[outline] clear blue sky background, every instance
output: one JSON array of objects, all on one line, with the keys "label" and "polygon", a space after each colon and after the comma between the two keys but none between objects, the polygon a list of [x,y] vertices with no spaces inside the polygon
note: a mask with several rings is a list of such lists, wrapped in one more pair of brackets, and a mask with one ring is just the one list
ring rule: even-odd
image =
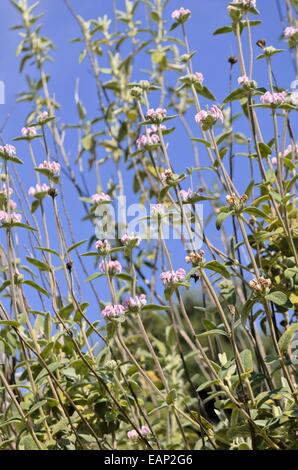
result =
[{"label": "clear blue sky background", "polygon": [[[71,39],[78,35],[78,28],[65,6],[63,0],[41,0],[39,10],[46,12],[43,19],[44,33],[54,41],[57,49],[53,52],[54,62],[48,65],[48,71],[51,75],[50,90],[55,92],[56,97],[61,106],[58,116],[59,120],[66,123],[76,122],[77,118],[74,96],[75,78],[80,77],[80,95],[91,117],[96,115],[95,90],[87,63],[80,67],[78,57],[81,47],[70,43]],[[220,26],[230,23],[226,10],[228,0],[170,0],[167,12],[169,27],[171,23],[170,13],[174,9],[183,6],[192,10],[192,18],[187,24],[191,48],[198,51],[194,61],[195,69],[204,73],[207,86],[213,91],[220,103],[228,93],[228,56],[237,53],[234,35],[212,36],[213,31]],[[4,140],[8,142],[19,134],[28,110],[28,105],[15,105],[16,95],[25,89],[24,80],[18,72],[19,61],[16,57],[15,51],[19,42],[18,33],[9,29],[20,21],[16,11],[7,0],[1,0],[0,7],[0,79],[6,84],[6,104],[0,107],[0,126],[9,117],[3,133]],[[257,0],[263,24],[253,30],[254,43],[258,38],[263,38],[276,47],[287,47],[280,39],[283,27],[279,17],[275,0]],[[112,14],[112,0],[72,0],[73,6],[84,19]],[[177,132],[169,136],[170,148],[174,166],[177,171],[183,171],[186,165],[192,164],[192,160],[187,161],[186,148],[186,138],[183,130],[178,127]],[[296,77],[287,52],[274,57],[274,71],[279,85],[289,89],[292,81]],[[90,226],[81,222],[77,207],[77,195],[70,186],[67,195],[68,203],[76,209],[71,212],[78,240],[90,237]],[[254,75],[260,86],[268,87],[265,62],[257,60]],[[246,167],[239,159],[236,182],[242,190],[246,185]],[[263,130],[266,140],[272,137],[271,121],[267,111],[261,111],[261,116],[267,116],[263,123]],[[25,167],[20,171],[26,188],[32,183],[33,172]],[[25,161],[29,156],[25,145],[18,144],[20,156]],[[67,147],[69,154],[74,154],[77,146],[68,138]],[[175,252],[177,268],[185,256],[181,249],[179,254]],[[94,180],[90,174],[90,195],[95,191]],[[135,79],[148,78],[140,72],[135,74]],[[239,74],[235,66],[234,89],[237,85],[236,80]],[[213,240],[218,242],[219,234],[213,233]],[[182,32],[178,29],[171,33],[180,36]],[[242,131],[247,127],[243,123],[238,130]],[[117,0],[120,9],[124,2]],[[254,47],[255,54],[259,54],[260,50]],[[144,56],[142,66],[149,57]],[[108,179],[111,175],[104,175]]]}]

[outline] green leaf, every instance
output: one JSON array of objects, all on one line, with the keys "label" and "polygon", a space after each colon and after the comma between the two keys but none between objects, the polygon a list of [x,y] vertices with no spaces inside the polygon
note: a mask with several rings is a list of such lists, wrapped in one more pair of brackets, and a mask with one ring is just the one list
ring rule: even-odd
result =
[{"label": "green leaf", "polygon": [[11,326],[16,328],[20,326],[19,322],[12,320],[0,320],[0,327],[1,325],[6,326]]},{"label": "green leaf", "polygon": [[266,299],[276,304],[277,305],[281,306],[287,303],[288,299],[287,295],[280,291],[274,291],[276,292],[271,292],[265,296]]},{"label": "green leaf", "polygon": [[262,142],[261,141],[258,145],[262,158],[266,158],[273,153],[270,147],[266,144]]},{"label": "green leaf", "polygon": [[39,270],[44,271],[50,271],[51,269],[49,265],[48,264],[41,261],[35,258],[30,257],[26,257],[27,261],[31,264],[38,268]]},{"label": "green leaf", "polygon": [[213,35],[219,35],[224,34],[231,33],[233,30],[231,26],[227,25],[228,26],[224,26],[217,29],[213,32]]},{"label": "green leaf", "polygon": [[204,268],[216,272],[222,276],[226,278],[230,278],[230,274],[228,270],[225,265],[222,264],[218,261],[214,260],[209,262],[204,265]]},{"label": "green leaf", "polygon": [[141,309],[144,311],[158,311],[169,310],[172,308],[169,306],[161,305],[151,304],[147,304]]},{"label": "green leaf", "polygon": [[67,249],[67,253],[69,253],[74,250],[78,247],[85,243],[86,243],[87,240],[82,240],[82,241],[75,243],[72,245]]},{"label": "green leaf", "polygon": [[251,350],[247,349],[245,349],[240,353],[240,357],[241,357],[245,372],[253,373],[253,358]]},{"label": "green leaf", "polygon": [[287,328],[287,329],[280,338],[278,343],[280,348],[282,352],[286,352],[289,347],[293,337],[298,330],[298,323],[296,323]]},{"label": "green leaf", "polygon": [[27,280],[23,281],[23,284],[27,285],[33,288],[44,295],[46,295],[48,297],[50,296],[49,292],[41,286],[34,282],[35,281],[30,280]]},{"label": "green leaf", "polygon": [[220,329],[211,329],[213,330],[208,330],[204,332],[197,335],[195,335],[199,338],[209,336],[219,335],[228,336],[226,332],[224,330]]},{"label": "green leaf", "polygon": [[239,100],[245,97],[246,97],[247,94],[245,90],[241,88],[240,88],[238,89],[237,89],[232,92],[224,99],[223,103],[226,104],[236,100]]}]

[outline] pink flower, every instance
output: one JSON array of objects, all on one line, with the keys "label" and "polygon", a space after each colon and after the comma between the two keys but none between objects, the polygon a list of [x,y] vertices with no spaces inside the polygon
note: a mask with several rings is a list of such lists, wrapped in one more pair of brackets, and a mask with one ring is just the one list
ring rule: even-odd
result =
[{"label": "pink flower", "polygon": [[195,121],[202,126],[203,130],[207,130],[211,128],[217,121],[219,121],[223,123],[224,119],[223,113],[222,112],[220,108],[219,109],[216,105],[212,105],[210,109],[206,110],[202,110],[195,115]]},{"label": "pink flower", "polygon": [[141,310],[143,306],[145,306],[147,303],[147,299],[145,294],[141,294],[141,295],[129,298],[128,300],[124,301],[124,308],[128,311],[133,312],[137,312]]},{"label": "pink flower", "polygon": [[202,85],[202,84],[204,80],[204,75],[200,72],[195,72],[195,76],[198,82]]},{"label": "pink flower", "polygon": [[129,234],[124,234],[121,238],[121,244],[128,248],[133,248],[139,246],[140,242],[141,242],[141,238],[137,236],[133,233]]},{"label": "pink flower", "polygon": [[250,80],[249,79],[246,75],[245,75],[238,77],[238,81],[237,79],[239,85],[243,85],[248,84]]},{"label": "pink flower", "polygon": [[290,27],[286,27],[284,31],[284,37],[288,39],[291,39],[293,36],[298,35],[298,27],[288,26]]},{"label": "pink flower", "polygon": [[180,189],[179,194],[183,202],[186,202],[194,196],[194,192],[193,192],[190,187],[187,191],[185,190],[181,190]]},{"label": "pink flower", "polygon": [[161,216],[165,214],[165,209],[163,205],[164,204],[156,204],[151,206],[151,215],[154,217]]},{"label": "pink flower", "polygon": [[272,93],[269,91],[268,90],[265,94],[260,97],[261,104],[273,106],[278,106],[285,103],[287,95],[285,91],[281,92]]},{"label": "pink flower", "polygon": [[134,429],[132,430],[127,432],[127,436],[129,440],[136,440],[140,437],[139,436],[138,432]]},{"label": "pink flower", "polygon": [[30,138],[35,137],[37,134],[35,127],[24,127],[21,129],[21,133],[23,137]]},{"label": "pink flower", "polygon": [[[0,190],[0,194],[3,195],[6,199],[7,195],[7,188],[5,183],[3,186],[3,189]],[[14,192],[12,188],[10,187],[9,186],[8,191],[10,197],[13,193]]]},{"label": "pink flower", "polygon": [[106,318],[116,318],[121,316],[125,314],[125,310],[123,306],[120,304],[113,304],[115,305],[109,304],[102,310],[102,315]]},{"label": "pink flower", "polygon": [[296,145],[290,144],[285,150],[283,154],[283,156],[281,152],[279,156],[282,157],[286,157],[292,153],[298,153],[298,142]]},{"label": "pink flower", "polygon": [[250,7],[256,8],[256,0],[234,0],[233,3],[234,4],[242,5],[244,7],[248,7],[252,8]]},{"label": "pink flower", "polygon": [[13,145],[7,144],[3,146],[0,146],[0,154],[1,154],[5,157],[11,157],[15,156],[16,152],[16,148]]},{"label": "pink flower", "polygon": [[35,187],[31,186],[28,191],[28,194],[33,197],[35,197],[39,195],[43,195],[49,191],[50,187],[46,184],[41,184],[43,185],[38,184],[37,183]]},{"label": "pink flower", "polygon": [[38,116],[38,121],[41,123],[45,122],[49,117],[49,113],[46,111],[41,112]]},{"label": "pink flower", "polygon": [[[140,438],[138,432],[134,429],[127,432],[127,436],[129,440],[136,440]],[[148,426],[144,426],[144,424],[139,430],[138,428],[139,433],[143,436],[145,437],[147,435],[151,433],[151,432]]]},{"label": "pink flower", "polygon": [[39,169],[46,170],[53,176],[55,177],[59,177],[60,176],[61,166],[58,162],[50,162],[46,160],[44,160],[44,162],[39,164]]},{"label": "pink flower", "polygon": [[276,157],[272,157],[271,160],[271,162],[273,166],[277,166],[277,158]]},{"label": "pink flower", "polygon": [[158,124],[164,120],[166,118],[167,114],[167,110],[163,108],[159,108],[153,109],[155,108],[149,108],[147,112],[145,117],[146,119]]},{"label": "pink flower", "polygon": [[91,198],[93,204],[99,204],[105,202],[109,202],[111,201],[111,197],[107,194],[102,192],[103,193],[97,193],[92,195]]},{"label": "pink flower", "polygon": [[172,12],[171,16],[174,21],[179,22],[186,21],[191,15],[191,10],[181,7],[180,9],[177,9]]},{"label": "pink flower", "polygon": [[180,268],[176,271],[166,271],[161,273],[160,278],[164,285],[165,286],[171,285],[175,285],[177,283],[185,281],[186,275],[186,271],[182,268]]},{"label": "pink flower", "polygon": [[[152,127],[146,128],[146,129],[145,133],[139,136],[136,142],[137,146],[138,149],[145,148],[151,145],[155,145],[160,143],[160,139],[158,133],[158,127],[155,125],[150,126]],[[160,127],[165,128],[165,125]]]},{"label": "pink flower", "polygon": [[107,254],[110,252],[111,246],[108,240],[99,240],[95,242],[95,247],[99,252],[101,254]]},{"label": "pink flower", "polygon": [[22,219],[22,216],[19,214],[15,212],[13,212],[9,214],[8,212],[1,210],[0,213],[0,220],[2,223],[3,224],[7,224],[20,223]]},{"label": "pink flower", "polygon": [[101,271],[105,273],[107,270],[110,275],[114,275],[119,274],[122,272],[122,267],[121,263],[117,260],[111,260],[107,262],[102,261],[99,266]]}]

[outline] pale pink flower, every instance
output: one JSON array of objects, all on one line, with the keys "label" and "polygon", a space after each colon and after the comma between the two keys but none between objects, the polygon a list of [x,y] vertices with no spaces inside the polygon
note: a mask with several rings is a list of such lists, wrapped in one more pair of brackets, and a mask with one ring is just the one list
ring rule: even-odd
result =
[{"label": "pale pink flower", "polygon": [[30,138],[35,137],[37,134],[36,128],[34,127],[24,127],[21,129],[21,133],[23,137]]},{"label": "pale pink flower", "polygon": [[133,297],[130,298],[124,301],[123,305],[126,310],[132,312],[137,312],[141,310],[143,306],[145,306],[147,303],[147,299],[145,294],[141,294],[141,295]]},{"label": "pale pink flower", "polygon": [[180,9],[177,9],[172,12],[171,16],[173,20],[177,22],[184,21],[191,16],[191,10],[181,7]]},{"label": "pale pink flower", "polygon": [[[7,189],[6,184],[4,184],[2,189],[0,190],[0,194],[6,197],[7,197]],[[10,197],[13,193],[14,192],[12,188],[10,187],[9,186],[8,191]]]},{"label": "pale pink flower", "polygon": [[133,233],[129,234],[124,234],[121,238],[121,244],[128,248],[133,248],[139,246],[141,241],[141,238],[137,236]]},{"label": "pale pink flower", "polygon": [[271,162],[273,166],[277,166],[277,157],[272,157],[271,160]]},{"label": "pale pink flower", "polygon": [[5,155],[3,156],[11,157],[15,156],[16,152],[16,148],[13,145],[7,144],[3,146],[0,146],[0,154]]},{"label": "pale pink flower", "polygon": [[22,219],[22,216],[19,214],[15,212],[13,212],[9,214],[8,212],[1,210],[0,213],[0,221],[4,224],[20,223]]},{"label": "pale pink flower", "polygon": [[[160,139],[158,133],[158,127],[155,125],[150,126],[152,127],[147,127],[145,133],[139,136],[136,142],[138,150],[139,148],[139,151],[142,147],[145,148],[151,145],[155,145],[160,143]],[[165,128],[165,125],[161,127]]]},{"label": "pale pink flower", "polygon": [[50,188],[48,185],[44,183],[43,185],[38,184],[37,183],[35,187],[31,186],[28,191],[28,194],[33,197],[34,197],[38,195],[44,194],[48,192]]},{"label": "pale pink flower", "polygon": [[139,436],[138,432],[134,429],[132,430],[131,430],[127,432],[127,436],[129,440],[136,440],[140,437]]},{"label": "pale pink flower", "polygon": [[151,215],[154,217],[160,216],[164,215],[165,211],[163,204],[156,204],[151,206]]},{"label": "pale pink flower", "polygon": [[149,108],[147,112],[145,117],[147,118],[145,119],[152,121],[156,123],[160,123],[161,122],[166,118],[167,114],[167,110],[163,108],[159,108],[153,109],[155,108]]},{"label": "pale pink flower", "polygon": [[194,193],[190,187],[187,191],[185,190],[180,190],[179,193],[180,196],[182,201],[185,202],[186,202],[191,199],[194,195]]},{"label": "pale pink flower", "polygon": [[102,315],[106,318],[114,318],[122,316],[125,314],[125,308],[120,304],[113,304],[115,305],[109,304],[102,310]]},{"label": "pale pink flower", "polygon": [[99,266],[101,271],[105,273],[107,270],[110,275],[114,275],[119,274],[122,272],[122,267],[121,263],[117,260],[112,260],[105,262],[106,261],[102,261]]},{"label": "pale pink flower", "polygon": [[208,110],[202,110],[195,115],[195,121],[199,124],[205,129],[209,129],[211,127],[218,121],[222,122],[222,124],[224,120],[224,116],[220,108],[219,108],[215,105],[211,106]]},{"label": "pale pink flower", "polygon": [[41,123],[45,122],[49,117],[49,113],[46,111],[41,112],[38,116],[38,121]]},{"label": "pale pink flower", "polygon": [[234,0],[233,3],[234,4],[243,5],[241,6],[247,7],[251,7],[256,8],[256,0]]},{"label": "pale pink flower", "polygon": [[107,254],[110,252],[111,248],[111,246],[108,240],[97,240],[95,244],[95,248],[99,251],[99,253],[103,254]]},{"label": "pale pink flower", "polygon": [[139,432],[140,434],[144,437],[151,433],[151,432],[148,426],[144,426],[144,424],[139,430],[138,428],[139,433],[134,429],[127,432],[127,436],[129,440],[136,440],[140,438]]},{"label": "pale pink flower", "polygon": [[285,28],[284,33],[284,37],[288,39],[290,39],[294,36],[297,35],[297,39],[298,37],[298,27],[289,26]]},{"label": "pale pink flower", "polygon": [[202,84],[204,80],[204,75],[200,72],[195,72],[195,76],[198,82],[202,85]]},{"label": "pale pink flower", "polygon": [[101,193],[97,193],[92,195],[91,198],[93,204],[99,204],[105,202],[109,202],[111,201],[111,197],[107,194],[102,192]]},{"label": "pale pink flower", "polygon": [[296,145],[292,144],[288,145],[288,146],[285,150],[283,154],[283,156],[281,152],[280,152],[279,156],[282,157],[286,157],[292,153],[298,153],[298,142]]},{"label": "pale pink flower", "polygon": [[298,91],[295,91],[291,93],[290,98],[291,104],[295,105],[293,106],[298,106]]},{"label": "pale pink flower", "polygon": [[179,268],[177,271],[171,270],[163,272],[160,274],[160,278],[164,285],[165,286],[171,285],[175,285],[177,283],[185,281],[186,276],[186,272],[183,268]]},{"label": "pale pink flower", "polygon": [[248,84],[250,82],[249,77],[248,77],[245,75],[238,77],[238,84],[242,86]]},{"label": "pale pink flower", "polygon": [[61,176],[60,175],[61,169],[61,165],[57,162],[50,162],[46,160],[44,160],[44,162],[39,164],[39,169],[46,170],[50,172],[52,176],[57,177]]},{"label": "pale pink flower", "polygon": [[261,103],[265,105],[278,106],[284,104],[286,101],[287,94],[283,91],[284,92],[277,92],[273,93],[269,91],[268,90],[265,94],[260,97],[260,99]]}]

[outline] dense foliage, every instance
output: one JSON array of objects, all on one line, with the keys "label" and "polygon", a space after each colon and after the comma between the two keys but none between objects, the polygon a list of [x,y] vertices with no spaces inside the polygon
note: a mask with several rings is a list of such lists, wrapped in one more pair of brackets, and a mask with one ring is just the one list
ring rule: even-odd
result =
[{"label": "dense foliage", "polygon": [[[0,449],[76,450],[81,449],[297,449],[298,398],[296,342],[298,293],[297,145],[295,139],[298,105],[298,90],[280,88],[274,73],[275,55],[287,54],[298,79],[298,0],[277,1],[285,26],[281,25],[283,50],[258,39],[262,33],[261,15],[256,0],[235,0],[227,5],[226,23],[213,33],[234,35],[236,55],[228,57],[230,88],[220,104],[204,79],[204,71],[196,71],[199,60],[186,32],[191,21],[201,22],[185,7],[171,13],[169,0],[114,1],[114,18],[84,19],[77,14],[70,0],[64,0],[64,11],[77,24],[78,36],[71,41],[78,50],[81,68],[91,73],[96,111],[89,112],[80,98],[79,81],[74,92],[78,122],[66,124],[48,73],[49,62],[55,57],[54,43],[43,34],[41,4],[23,0],[10,0],[19,15],[19,23],[12,28],[21,36],[17,54],[28,88],[18,95],[17,102],[28,110],[27,122],[15,123],[21,134],[8,144],[2,128],[0,208],[1,237],[0,336]],[[132,203],[153,204],[151,215],[157,227],[157,237],[143,239],[127,229],[115,239],[100,237],[101,211],[115,205],[117,198],[126,194]],[[166,210],[171,207],[184,218],[188,240],[167,240]],[[175,127],[184,128],[185,147],[190,156],[182,173],[175,168]],[[263,65],[264,83],[256,83],[253,75],[255,60]],[[24,187],[23,173],[32,174],[32,187]],[[204,221],[195,215],[201,203],[204,207]],[[269,130],[270,140],[263,139],[263,125]]]}]

